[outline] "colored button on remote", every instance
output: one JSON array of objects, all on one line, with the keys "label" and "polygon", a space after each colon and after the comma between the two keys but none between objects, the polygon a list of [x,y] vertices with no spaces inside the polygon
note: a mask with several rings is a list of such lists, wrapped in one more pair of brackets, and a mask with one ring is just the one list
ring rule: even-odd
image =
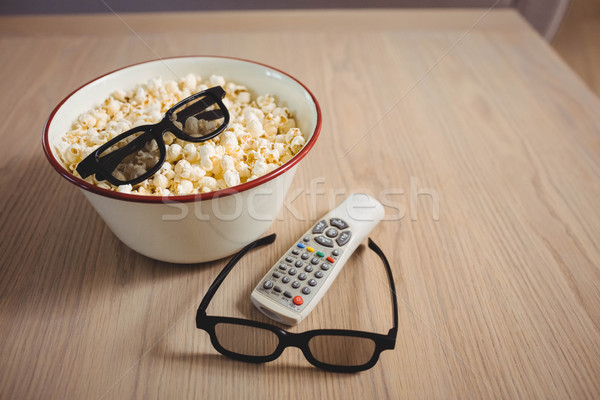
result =
[{"label": "colored button on remote", "polygon": [[306,250],[310,252],[314,252],[315,251],[314,248],[310,247],[307,247]]},{"label": "colored button on remote", "polygon": [[298,242],[297,247],[301,248],[305,248],[306,247],[303,243],[299,243]]},{"label": "colored button on remote", "polygon": [[319,251],[315,253],[317,254],[316,255],[320,257],[324,257],[324,253],[323,253]]},{"label": "colored button on remote", "polygon": [[334,263],[335,260],[331,257],[327,257],[326,260],[331,263]]},{"label": "colored button on remote", "polygon": [[293,300],[294,304],[299,305],[303,304],[303,298],[300,296],[295,296]]}]

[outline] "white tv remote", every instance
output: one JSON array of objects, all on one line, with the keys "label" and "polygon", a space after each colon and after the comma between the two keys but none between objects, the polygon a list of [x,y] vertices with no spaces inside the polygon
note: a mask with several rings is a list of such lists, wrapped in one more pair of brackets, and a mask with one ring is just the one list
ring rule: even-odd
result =
[{"label": "white tv remote", "polygon": [[379,202],[366,194],[352,194],[337,207],[324,216],[301,237],[275,264],[261,280],[252,292],[250,301],[264,314],[275,321],[290,325],[297,324],[307,316],[322,298],[353,252],[384,216],[384,208]]}]

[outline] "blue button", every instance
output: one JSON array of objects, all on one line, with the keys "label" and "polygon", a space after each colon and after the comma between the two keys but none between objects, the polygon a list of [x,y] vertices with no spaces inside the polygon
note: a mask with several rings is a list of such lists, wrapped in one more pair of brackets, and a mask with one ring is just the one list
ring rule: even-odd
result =
[{"label": "blue button", "polygon": [[305,248],[305,245],[303,243],[299,243],[298,242],[297,247],[301,248]]}]

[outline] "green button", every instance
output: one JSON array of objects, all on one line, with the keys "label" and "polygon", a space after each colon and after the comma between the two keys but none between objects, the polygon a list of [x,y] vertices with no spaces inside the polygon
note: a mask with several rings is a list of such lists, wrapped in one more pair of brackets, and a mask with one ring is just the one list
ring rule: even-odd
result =
[{"label": "green button", "polygon": [[316,255],[320,257],[324,257],[324,253],[323,253],[319,251],[315,253],[317,254]]}]

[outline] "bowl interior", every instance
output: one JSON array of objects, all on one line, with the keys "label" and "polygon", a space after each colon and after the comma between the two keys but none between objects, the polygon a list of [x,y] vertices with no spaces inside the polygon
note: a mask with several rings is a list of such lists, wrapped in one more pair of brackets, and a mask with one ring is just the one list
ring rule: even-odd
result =
[{"label": "bowl interior", "polygon": [[115,90],[126,90],[160,75],[165,80],[181,78],[190,73],[199,75],[204,79],[214,74],[223,76],[226,80],[245,85],[254,95],[269,94],[276,96],[279,104],[287,107],[294,114],[298,126],[308,141],[315,131],[318,121],[318,112],[311,94],[296,80],[281,72],[263,65],[243,60],[217,57],[182,57],[147,62],[115,71],[93,81],[77,90],[60,105],[48,126],[47,142],[55,159],[59,160],[54,147],[63,135],[69,130],[74,120],[81,114],[99,105]]}]

